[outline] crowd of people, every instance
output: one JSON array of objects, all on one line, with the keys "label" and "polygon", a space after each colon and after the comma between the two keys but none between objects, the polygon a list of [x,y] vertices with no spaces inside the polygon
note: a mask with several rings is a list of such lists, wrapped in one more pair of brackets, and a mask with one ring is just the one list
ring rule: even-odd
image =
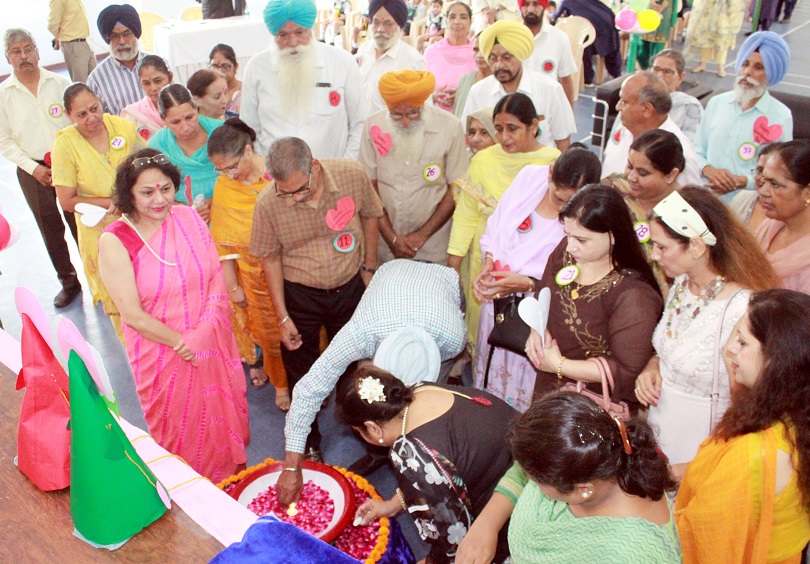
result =
[{"label": "crowd of people", "polygon": [[[111,54],[76,83],[40,67],[36,41],[25,29],[8,29],[3,46],[14,73],[0,85],[0,153],[13,163],[62,287],[53,305],[67,307],[82,291],[65,242],[65,223],[77,242],[93,302],[101,302],[129,358],[140,404],[154,440],[215,482],[243,469],[250,436],[246,386],[274,386],[276,406],[286,413],[286,454],[277,492],[284,506],[301,497],[303,460],[321,458],[318,419],[325,399],[335,393],[338,423],[352,428],[370,447],[354,469],[361,474],[389,461],[399,486],[391,499],[366,502],[356,512],[362,522],[405,511],[431,549],[425,562],[577,562],[586,549],[609,562],[799,562],[810,533],[810,141],[793,139],[792,112],[768,93],[786,74],[791,54],[782,37],[768,31],[754,33],[739,47],[733,91],[715,96],[706,106],[677,89],[685,75],[685,57],[655,41],[644,49],[651,69],[625,77],[604,161],[572,139],[575,62],[566,37],[550,23],[545,0],[431,3],[423,53],[402,38],[413,8],[402,0],[371,0],[368,9],[368,36],[354,57],[335,42],[347,21],[340,1],[320,41],[312,31],[318,12],[312,0],[270,0],[262,14],[273,41],[246,64],[240,81],[236,52],[213,37],[208,66],[180,85],[164,59],[140,51],[141,19],[130,5],[109,5],[96,22]],[[699,32],[712,3],[696,4],[688,33],[702,60],[724,63],[740,25],[726,17],[703,44]],[[612,36],[599,39],[589,53],[605,55],[612,75],[622,74]],[[600,13],[584,0],[563,0],[558,14]]]}]

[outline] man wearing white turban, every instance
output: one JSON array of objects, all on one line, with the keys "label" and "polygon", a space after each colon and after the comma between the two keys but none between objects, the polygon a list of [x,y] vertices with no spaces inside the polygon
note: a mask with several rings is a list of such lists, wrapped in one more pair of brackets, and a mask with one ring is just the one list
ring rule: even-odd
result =
[{"label": "man wearing white turban", "polygon": [[543,117],[538,140],[541,144],[564,151],[570,144],[570,136],[577,131],[572,109],[561,85],[556,81],[542,74],[524,68],[523,62],[531,56],[534,50],[534,37],[527,27],[515,21],[501,20],[486,28],[479,37],[480,49],[492,69],[492,75],[473,85],[468,96],[461,121],[465,123],[468,115],[484,107],[494,107],[503,96],[520,91],[531,98],[538,115]]},{"label": "man wearing white turban", "polygon": [[273,37],[270,48],[254,55],[246,65],[241,94],[240,118],[257,132],[258,152],[264,155],[275,140],[293,136],[303,139],[311,149],[314,158],[357,158],[365,114],[359,70],[348,52],[315,41],[311,35],[317,12],[313,0],[270,0],[264,11],[264,20]]},{"label": "man wearing white turban", "polygon": [[790,60],[790,51],[784,40],[775,32],[765,31],[752,34],[742,45],[736,59],[737,74],[733,91],[714,96],[709,102],[694,140],[700,169],[706,185],[722,196],[725,202],[730,201],[739,189],[755,189],[752,171],[755,165],[759,147],[771,143],[791,140],[793,131],[793,117],[789,108],[769,95],[767,88],[778,84],[786,73]]}]

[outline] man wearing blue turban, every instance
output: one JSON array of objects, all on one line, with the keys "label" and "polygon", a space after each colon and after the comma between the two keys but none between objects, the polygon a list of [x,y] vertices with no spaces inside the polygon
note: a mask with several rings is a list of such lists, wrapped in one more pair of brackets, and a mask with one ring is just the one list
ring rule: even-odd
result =
[{"label": "man wearing blue turban", "polygon": [[736,61],[737,74],[733,91],[714,96],[708,104],[694,141],[700,167],[705,183],[728,202],[739,189],[753,190],[755,186],[752,172],[760,148],[770,143],[792,140],[793,120],[791,111],[782,103],[769,95],[767,88],[778,84],[786,74],[790,60],[790,51],[788,46],[778,34],[768,31],[753,33],[740,48]]},{"label": "man wearing blue turban", "polygon": [[314,41],[311,29],[316,21],[317,11],[314,0],[269,0],[263,14],[265,23],[273,38],[270,48],[254,55],[246,65],[241,96],[240,117],[257,132],[258,151],[264,155],[275,140],[293,136],[303,139],[311,149],[314,158],[357,158],[365,117],[359,71],[349,52]]}]

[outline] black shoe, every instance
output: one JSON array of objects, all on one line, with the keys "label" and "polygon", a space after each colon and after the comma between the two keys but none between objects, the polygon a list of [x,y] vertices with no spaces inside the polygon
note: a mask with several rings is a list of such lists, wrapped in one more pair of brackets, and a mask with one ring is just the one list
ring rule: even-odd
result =
[{"label": "black shoe", "polygon": [[56,308],[63,308],[69,305],[82,291],[81,286],[77,285],[67,288],[63,288],[54,299],[53,303]]},{"label": "black shoe", "polygon": [[368,476],[385,465],[388,461],[387,456],[380,456],[375,454],[369,453],[359,459],[348,468],[349,471],[362,476]]},{"label": "black shoe", "polygon": [[305,458],[314,462],[323,463],[323,457],[321,451],[317,449],[310,447],[307,451]]}]

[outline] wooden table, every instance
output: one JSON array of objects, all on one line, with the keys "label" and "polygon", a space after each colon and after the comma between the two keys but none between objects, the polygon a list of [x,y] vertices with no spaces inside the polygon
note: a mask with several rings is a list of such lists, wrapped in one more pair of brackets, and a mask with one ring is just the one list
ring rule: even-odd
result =
[{"label": "wooden table", "polygon": [[23,391],[15,391],[16,374],[0,363],[0,540],[0,562],[104,562],[113,560],[125,562],[207,562],[224,547],[175,505],[160,518],[115,551],[95,548],[73,536],[74,525],[71,518],[69,489],[53,492],[42,492],[12,463],[17,452],[17,429]]}]

